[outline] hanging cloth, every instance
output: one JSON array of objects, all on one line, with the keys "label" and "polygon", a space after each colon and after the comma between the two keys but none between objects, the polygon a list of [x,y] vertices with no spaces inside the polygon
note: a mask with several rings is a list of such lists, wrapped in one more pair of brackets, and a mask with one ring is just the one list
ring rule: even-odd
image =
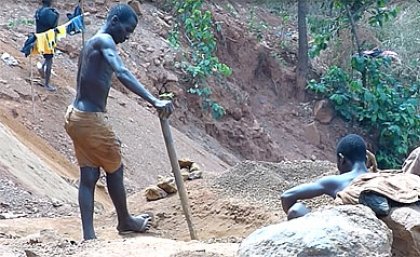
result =
[{"label": "hanging cloth", "polygon": [[51,29],[47,31],[42,33],[37,33],[35,34],[36,40],[34,47],[32,50],[31,54],[54,54],[56,45],[55,29]]},{"label": "hanging cloth", "polygon": [[82,7],[81,9],[80,5],[77,5],[74,10],[73,13],[67,13],[67,18],[69,19],[70,23],[67,27],[67,33],[71,35],[73,35],[81,32],[84,31],[85,27],[82,11]]}]

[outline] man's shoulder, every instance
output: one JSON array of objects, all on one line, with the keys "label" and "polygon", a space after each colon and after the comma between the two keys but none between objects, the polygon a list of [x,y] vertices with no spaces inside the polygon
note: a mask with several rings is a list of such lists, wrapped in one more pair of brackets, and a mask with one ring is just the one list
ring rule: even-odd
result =
[{"label": "man's shoulder", "polygon": [[55,8],[51,7],[47,7],[43,6],[45,7],[40,7],[36,12],[36,16],[37,18],[41,18],[46,16],[51,17],[51,16],[55,16],[55,17],[59,15],[58,11]]},{"label": "man's shoulder", "polygon": [[320,183],[325,184],[332,183],[343,180],[344,179],[343,175],[328,175],[323,177],[318,180],[319,182]]},{"label": "man's shoulder", "polygon": [[109,34],[105,33],[98,33],[88,40],[88,43],[94,45],[92,46],[101,47],[115,47],[116,45],[113,39]]},{"label": "man's shoulder", "polygon": [[349,173],[344,173],[346,174],[332,175],[326,176],[318,180],[318,183],[322,185],[327,188],[332,188],[332,189],[345,187],[358,177],[358,175],[351,174]]}]

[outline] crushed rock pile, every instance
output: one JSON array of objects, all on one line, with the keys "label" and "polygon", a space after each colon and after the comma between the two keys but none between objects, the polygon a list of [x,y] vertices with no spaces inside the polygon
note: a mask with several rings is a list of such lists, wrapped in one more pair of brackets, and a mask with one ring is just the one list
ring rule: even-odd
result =
[{"label": "crushed rock pile", "polygon": [[[71,216],[78,212],[78,206],[73,203],[65,202],[56,200],[52,200],[44,196],[38,195],[18,185],[10,179],[4,174],[0,174],[4,177],[0,179],[0,219],[7,219],[23,217],[39,218],[40,217],[48,217]],[[1,232],[0,237],[1,239]]]},{"label": "crushed rock pile", "polygon": [[[217,189],[222,194],[237,198],[245,199],[252,202],[263,203],[271,208],[281,208],[281,204],[280,197],[281,193],[290,188],[303,183],[307,183],[326,175],[332,175],[337,173],[337,169],[334,163],[326,161],[286,161],[278,163],[249,161],[245,161],[236,165],[228,170],[223,174],[216,178],[213,183],[213,188]],[[321,205],[333,203],[332,199],[325,196],[307,201],[311,207],[317,207]]]}]

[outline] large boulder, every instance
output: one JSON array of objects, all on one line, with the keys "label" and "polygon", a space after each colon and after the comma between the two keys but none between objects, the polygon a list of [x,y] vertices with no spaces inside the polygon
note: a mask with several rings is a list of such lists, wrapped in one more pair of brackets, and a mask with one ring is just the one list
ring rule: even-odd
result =
[{"label": "large boulder", "polygon": [[341,206],[329,207],[309,214],[303,217],[275,225],[269,226],[258,230],[253,233],[242,242],[238,252],[240,257],[322,257],[352,257],[357,256],[370,257],[387,257],[391,256],[392,233],[389,229],[383,222],[376,218],[375,214],[367,207],[360,205],[347,205]]},{"label": "large boulder", "polygon": [[392,248],[393,256],[398,257],[416,257],[420,256],[420,206],[416,205],[403,207],[393,208],[390,213],[387,217],[383,218],[383,220],[392,231],[393,233],[393,243]]}]

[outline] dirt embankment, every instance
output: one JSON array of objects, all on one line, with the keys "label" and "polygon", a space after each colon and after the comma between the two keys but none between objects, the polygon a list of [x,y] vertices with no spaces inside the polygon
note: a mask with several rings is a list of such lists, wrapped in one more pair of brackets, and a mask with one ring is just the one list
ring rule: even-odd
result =
[{"label": "dirt embankment", "polygon": [[[319,131],[321,140],[312,145],[304,134],[304,125],[312,121],[310,103],[301,104],[293,99],[294,71],[288,66],[280,66],[270,56],[270,49],[258,43],[248,34],[246,25],[231,14],[214,9],[216,19],[222,22],[224,27],[219,53],[225,62],[234,67],[234,75],[219,87],[215,86],[214,95],[229,113],[222,121],[214,121],[201,111],[196,98],[185,92],[189,85],[177,78],[170,87],[179,94],[175,102],[178,109],[170,121],[180,130],[172,129],[179,158],[188,158],[201,165],[205,179],[187,183],[194,223],[202,243],[173,242],[166,239],[188,240],[188,232],[177,195],[154,202],[146,202],[142,190],[146,186],[155,183],[158,175],[168,175],[171,171],[157,116],[145,102],[117,85],[111,91],[108,106],[111,123],[122,140],[130,209],[131,213],[152,212],[155,218],[151,232],[147,237],[121,237],[115,232],[116,219],[104,186],[99,189],[95,199],[105,208],[96,208],[95,220],[99,241],[80,244],[80,221],[77,208],[77,181],[78,173],[71,142],[63,127],[63,113],[74,96],[77,55],[81,44],[80,36],[69,37],[60,43],[61,52],[55,56],[53,82],[59,89],[53,94],[38,86],[41,77],[35,72],[35,63],[43,59],[39,57],[24,58],[19,50],[26,38],[26,33],[34,28],[21,21],[32,18],[37,2],[5,1],[3,14],[0,18],[0,32],[5,36],[0,39],[0,53],[6,52],[17,58],[18,66],[9,66],[0,61],[0,86],[0,143],[4,149],[0,155],[0,211],[27,217],[0,220],[0,242],[7,247],[0,250],[14,252],[15,256],[29,256],[26,250],[38,256],[117,256],[123,248],[133,256],[234,256],[239,241],[257,228],[284,220],[277,195],[284,189],[322,174],[331,174],[330,164],[314,162],[285,162],[281,164],[246,162],[229,169],[242,158],[267,160],[298,159],[330,159],[337,135],[344,129],[338,122],[330,128],[321,125]],[[148,2],[142,5],[143,14],[131,42],[120,47],[120,52],[129,67],[154,94],[160,89],[159,78],[161,74],[174,74],[182,79],[182,73],[175,68],[176,56],[164,37],[168,29],[161,21],[163,10]],[[88,1],[88,10],[92,13],[86,35],[91,36],[104,21],[106,9],[112,1]],[[61,15],[75,6],[71,3],[59,4]],[[245,14],[247,6],[237,2],[236,8],[240,14]],[[30,81],[30,64],[34,72]]]}]

